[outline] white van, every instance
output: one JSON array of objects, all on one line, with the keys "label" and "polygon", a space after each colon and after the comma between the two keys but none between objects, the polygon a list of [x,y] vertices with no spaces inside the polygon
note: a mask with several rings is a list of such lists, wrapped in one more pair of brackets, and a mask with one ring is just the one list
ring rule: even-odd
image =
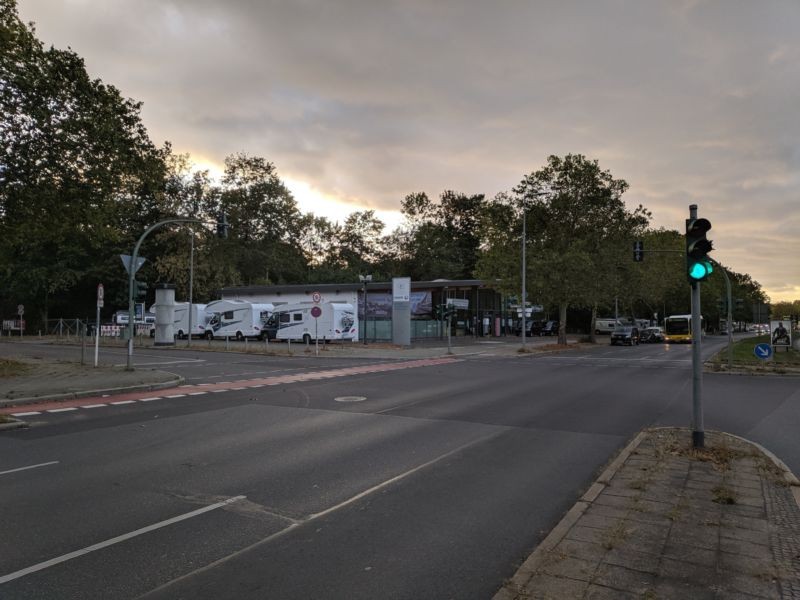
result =
[{"label": "white van", "polygon": [[266,324],[273,311],[273,305],[268,303],[262,304],[249,302],[241,300],[217,300],[206,305],[205,310],[209,318],[205,328],[205,334],[206,339],[231,337],[241,341],[247,338],[263,339]]},{"label": "white van", "polygon": [[611,334],[615,327],[622,325],[622,321],[617,319],[611,318],[597,318],[595,325],[595,335],[607,334]]},{"label": "white van", "polygon": [[206,311],[206,304],[200,304],[194,303],[190,306],[188,302],[182,302],[175,305],[175,314],[173,328],[177,339],[186,339],[189,334],[189,318],[191,310],[191,335],[194,337],[205,337],[208,323],[210,316]]},{"label": "white van", "polygon": [[313,340],[355,340],[358,332],[355,323],[355,312],[352,304],[339,302],[325,302],[316,304],[307,302],[293,304],[275,305],[273,314],[268,324],[267,334],[270,339],[287,340],[300,340],[308,344]]}]

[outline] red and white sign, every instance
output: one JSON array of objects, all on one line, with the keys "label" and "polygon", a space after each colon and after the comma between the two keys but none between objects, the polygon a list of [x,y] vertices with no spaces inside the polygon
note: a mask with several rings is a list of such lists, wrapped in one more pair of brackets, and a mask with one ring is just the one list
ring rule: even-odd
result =
[{"label": "red and white sign", "polygon": [[312,307],[310,312],[311,316],[315,318],[315,319],[321,316],[322,312],[321,308],[319,306],[316,306]]},{"label": "red and white sign", "polygon": [[321,296],[320,292],[316,291],[312,293],[311,297],[313,302],[318,304],[321,300]]},{"label": "red and white sign", "polygon": [[97,289],[97,307],[101,309],[104,305],[104,287],[102,283],[99,283]]}]

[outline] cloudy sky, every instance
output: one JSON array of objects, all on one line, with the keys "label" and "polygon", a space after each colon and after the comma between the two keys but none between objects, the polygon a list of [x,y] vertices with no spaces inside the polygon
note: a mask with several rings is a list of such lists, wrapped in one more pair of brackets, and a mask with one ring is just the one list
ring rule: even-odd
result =
[{"label": "cloudy sky", "polygon": [[773,301],[800,298],[800,7],[798,0],[571,1],[341,0],[18,0],[22,20],[35,21],[40,39],[59,48],[69,46],[85,58],[91,74],[117,86],[123,94],[144,102],[143,118],[155,143],[171,140],[176,151],[190,153],[197,165],[219,169],[226,155],[237,152],[261,155],[274,163],[304,210],[339,220],[350,211],[371,208],[392,227],[398,223],[400,202],[409,192],[424,191],[435,198],[445,189],[491,196],[514,187],[525,174],[541,167],[549,154],[582,153],[630,184],[626,203],[651,208],[655,226],[681,230],[692,202],[711,223],[716,259],[760,281]]}]

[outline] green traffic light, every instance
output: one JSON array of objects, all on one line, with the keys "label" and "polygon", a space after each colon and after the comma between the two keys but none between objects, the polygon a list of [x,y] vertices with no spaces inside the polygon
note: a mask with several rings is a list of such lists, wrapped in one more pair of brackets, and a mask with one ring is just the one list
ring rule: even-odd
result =
[{"label": "green traffic light", "polygon": [[701,281],[707,277],[712,273],[713,269],[712,265],[708,262],[701,261],[695,263],[690,266],[689,277],[693,280],[697,281]]}]

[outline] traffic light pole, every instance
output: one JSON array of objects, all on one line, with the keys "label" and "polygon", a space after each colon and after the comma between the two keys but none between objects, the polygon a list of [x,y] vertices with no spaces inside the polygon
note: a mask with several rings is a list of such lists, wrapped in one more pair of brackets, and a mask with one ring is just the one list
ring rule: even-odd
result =
[{"label": "traffic light pole", "polygon": [[[704,448],[704,428],[702,402],[702,362],[701,345],[702,341],[701,318],[701,303],[700,284],[697,280],[691,283],[691,319],[692,333],[693,401],[693,423],[692,440],[694,448]],[[697,219],[697,205],[690,205],[690,219]]]},{"label": "traffic light pole", "polygon": [[127,371],[132,371],[133,344],[135,331],[134,314],[134,285],[138,253],[141,245],[145,238],[154,230],[164,225],[172,223],[196,223],[200,224],[217,222],[208,222],[196,219],[168,219],[157,223],[148,227],[138,240],[134,247],[129,266],[128,321],[128,342],[126,368]]}]

